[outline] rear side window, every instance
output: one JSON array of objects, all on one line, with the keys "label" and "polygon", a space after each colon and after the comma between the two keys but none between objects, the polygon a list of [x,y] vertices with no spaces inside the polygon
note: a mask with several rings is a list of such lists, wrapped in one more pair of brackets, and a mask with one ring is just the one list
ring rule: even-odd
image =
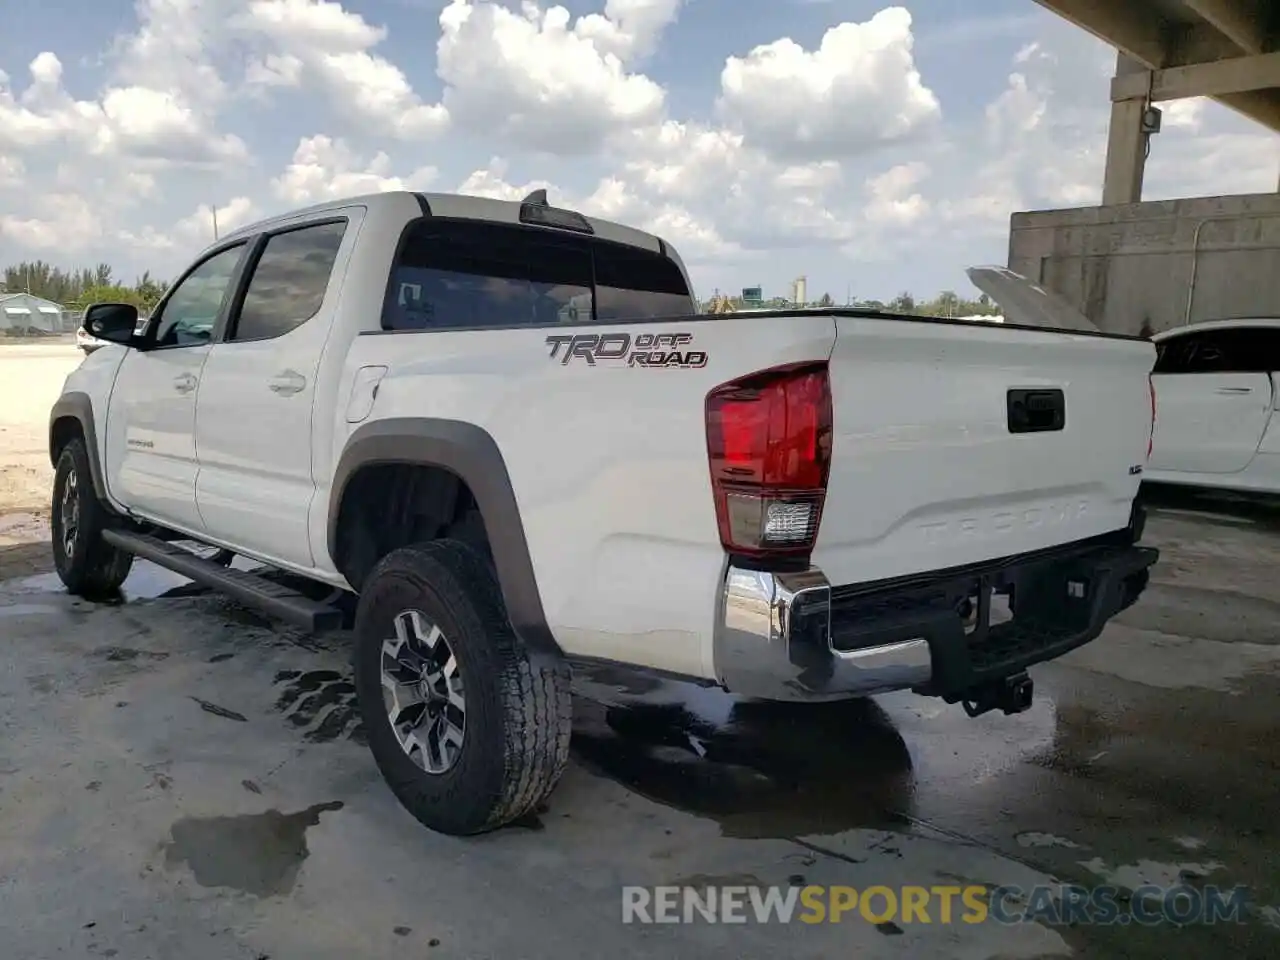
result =
[{"label": "rear side window", "polygon": [[243,341],[270,339],[284,335],[312,318],[320,309],[347,225],[346,220],[306,226],[270,236],[253,271],[230,340]]},{"label": "rear side window", "polygon": [[681,271],[664,255],[597,240],[502,224],[425,219],[412,228],[396,261],[382,319],[384,330],[472,329],[570,324],[672,316],[693,312],[694,305]]}]

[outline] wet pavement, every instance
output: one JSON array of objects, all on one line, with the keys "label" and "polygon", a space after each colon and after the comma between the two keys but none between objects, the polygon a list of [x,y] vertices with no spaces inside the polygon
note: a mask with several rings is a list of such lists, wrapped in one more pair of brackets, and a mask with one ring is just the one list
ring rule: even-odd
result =
[{"label": "wet pavement", "polygon": [[[69,599],[47,575],[0,584],[0,921],[15,959],[66,956],[237,958],[463,957],[956,957],[1275,957],[1280,941],[1280,603],[1280,507],[1161,494],[1146,537],[1164,552],[1148,593],[1095,643],[1033,671],[1038,696],[1027,714],[968,719],[959,708],[905,694],[808,707],[743,702],[715,690],[604,671],[578,678],[572,768],[544,810],[514,827],[467,841],[424,832],[390,797],[363,746],[343,634],[319,639],[279,626],[141,562],[116,606]],[[1186,926],[905,924],[623,926],[622,884],[767,885],[1114,884],[1129,892],[1146,883],[1250,887],[1244,923]]]}]

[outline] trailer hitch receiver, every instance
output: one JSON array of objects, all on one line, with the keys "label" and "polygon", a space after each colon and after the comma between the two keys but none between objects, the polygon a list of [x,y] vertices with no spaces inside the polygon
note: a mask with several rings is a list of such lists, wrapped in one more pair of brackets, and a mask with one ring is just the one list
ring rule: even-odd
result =
[{"label": "trailer hitch receiver", "polygon": [[961,700],[965,713],[972,718],[996,709],[1000,709],[1006,716],[1024,712],[1030,708],[1033,698],[1034,687],[1032,678],[1024,671],[1019,673],[984,683],[971,689]]}]

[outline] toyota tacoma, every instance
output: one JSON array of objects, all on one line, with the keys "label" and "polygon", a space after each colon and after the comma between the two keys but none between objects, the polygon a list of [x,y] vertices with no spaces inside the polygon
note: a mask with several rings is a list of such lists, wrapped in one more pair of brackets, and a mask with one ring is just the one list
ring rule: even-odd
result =
[{"label": "toyota tacoma", "polygon": [[1002,326],[833,308],[700,316],[680,257],[663,239],[549,204],[542,190],[518,202],[400,191],[328,203],[238,229],[199,255],[139,330],[133,306],[98,303],[85,313],[85,333],[103,342],[68,378],[50,416],[53,551],[59,576],[73,594],[99,598],[119,589],[139,556],[312,631],[342,627],[343,609],[309,582],[353,594],[356,691],[373,756],[395,795],[427,827],[454,834],[482,833],[529,813],[554,787],[568,761],[571,666],[600,660],[719,686],[747,698],[813,702],[907,689],[979,712],[1025,710],[1033,692],[1026,668],[1090,641],[1143,590],[1157,551],[1139,544],[1143,515],[1134,505],[1155,419],[1149,341],[1101,333],[1052,294],[1001,268],[970,271],[1005,311]]}]

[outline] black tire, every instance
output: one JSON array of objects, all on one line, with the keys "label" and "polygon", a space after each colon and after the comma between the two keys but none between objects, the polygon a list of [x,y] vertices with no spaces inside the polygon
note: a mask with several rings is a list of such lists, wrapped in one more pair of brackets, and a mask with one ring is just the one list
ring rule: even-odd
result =
[{"label": "black tire", "polygon": [[[396,797],[413,816],[430,829],[452,835],[471,835],[493,830],[530,813],[551,793],[567,765],[572,717],[569,668],[562,658],[532,655],[511,629],[493,570],[479,551],[456,541],[442,540],[395,550],[379,562],[363,584],[355,619],[355,677],[362,719],[376,763]],[[465,699],[465,730],[456,760],[442,773],[427,773],[401,745],[389,719],[382,686],[384,640],[395,637],[396,617],[411,609],[439,627],[457,664]]]},{"label": "black tire", "polygon": [[109,598],[116,594],[132,569],[133,556],[106,543],[101,535],[109,520],[109,514],[97,497],[93,484],[88,452],[83,437],[74,437],[62,450],[55,469],[51,510],[52,545],[56,573],[71,593],[90,599]]}]

